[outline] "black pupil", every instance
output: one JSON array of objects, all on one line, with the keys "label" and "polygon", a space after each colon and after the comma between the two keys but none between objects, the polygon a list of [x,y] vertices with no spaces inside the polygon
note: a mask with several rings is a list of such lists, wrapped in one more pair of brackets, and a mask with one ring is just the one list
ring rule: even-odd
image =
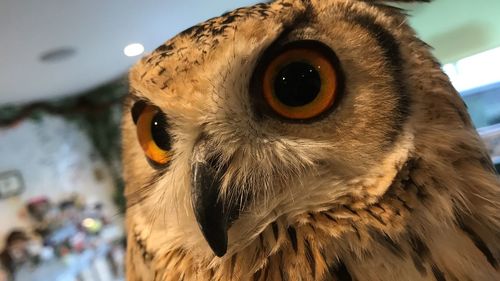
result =
[{"label": "black pupil", "polygon": [[165,116],[161,113],[157,113],[152,119],[151,128],[152,137],[157,146],[161,149],[166,151],[171,150],[171,138],[167,131],[168,128],[168,124]]},{"label": "black pupil", "polygon": [[320,92],[321,86],[321,79],[317,70],[311,65],[305,62],[292,62],[281,69],[275,78],[274,85],[275,96],[285,105],[295,107],[307,105],[315,99]]}]

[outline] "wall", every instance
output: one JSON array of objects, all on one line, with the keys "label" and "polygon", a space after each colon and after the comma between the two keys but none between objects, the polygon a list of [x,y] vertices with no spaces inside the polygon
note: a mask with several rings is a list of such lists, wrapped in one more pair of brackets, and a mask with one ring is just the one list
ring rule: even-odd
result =
[{"label": "wall", "polygon": [[420,36],[428,43],[435,48],[434,53],[443,63],[449,63],[500,46],[500,22],[499,18],[500,10],[500,0],[435,0],[428,4],[424,3],[405,5],[405,8],[409,8],[412,16],[410,22]]},{"label": "wall", "polygon": [[29,221],[27,215],[21,211],[26,201],[34,197],[44,195],[55,201],[64,198],[73,193],[84,194],[88,202],[95,202],[99,201],[105,203],[108,213],[116,214],[112,201],[112,195],[115,189],[109,170],[93,148],[87,135],[81,131],[75,123],[62,118],[44,114],[40,120],[26,120],[13,127],[0,129],[0,172],[12,170],[20,170],[25,184],[25,191],[19,196],[11,198],[0,200],[0,244],[3,244],[3,237],[10,228],[27,226]]}]

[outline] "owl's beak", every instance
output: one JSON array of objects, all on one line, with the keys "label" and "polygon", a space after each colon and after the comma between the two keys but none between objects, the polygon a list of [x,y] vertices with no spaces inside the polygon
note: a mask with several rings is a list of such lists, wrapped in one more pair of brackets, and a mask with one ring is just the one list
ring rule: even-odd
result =
[{"label": "owl's beak", "polygon": [[221,177],[224,173],[217,164],[212,161],[199,160],[194,159],[191,168],[192,189],[191,194],[193,208],[195,216],[204,237],[213,251],[218,257],[222,257],[227,252],[228,238],[227,232],[230,224],[234,218],[234,213],[238,210],[237,206],[231,207],[225,205],[219,197],[220,188],[222,181]]}]

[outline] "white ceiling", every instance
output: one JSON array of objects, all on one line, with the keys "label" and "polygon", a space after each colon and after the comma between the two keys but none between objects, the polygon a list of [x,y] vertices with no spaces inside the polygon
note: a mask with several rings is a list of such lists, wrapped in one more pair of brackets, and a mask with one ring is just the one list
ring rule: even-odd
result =
[{"label": "white ceiling", "polygon": [[[0,0],[0,104],[25,102],[83,92],[119,77],[139,58],[124,57],[123,48],[128,44],[138,42],[143,44],[147,51],[151,51],[165,40],[191,25],[237,7],[252,4],[258,0],[186,0],[180,1],[164,0]],[[491,7],[491,1],[495,2],[499,0],[478,0],[473,3],[468,0],[439,0],[425,8],[421,7],[414,11],[415,16],[412,20],[420,34],[431,41],[440,41],[435,39],[436,34],[446,34],[451,30],[455,36],[465,23],[458,20],[446,20],[453,16],[455,7],[468,11],[465,5],[456,5],[460,2],[479,7],[482,2],[484,7]],[[40,56],[49,51],[60,48],[75,48],[74,55],[64,60],[49,62],[41,62]],[[429,13],[434,5],[446,13]],[[495,13],[491,12],[492,21],[498,21]],[[476,18],[481,18],[481,13],[475,13]],[[439,50],[439,42],[433,45]],[[448,6],[440,7],[438,2]],[[419,31],[419,19],[422,26]]]},{"label": "white ceiling", "polygon": [[[0,0],[0,104],[23,102],[78,93],[88,90],[122,75],[139,57],[128,58],[123,53],[123,48],[128,44],[136,42],[142,43],[149,52],[173,35],[196,23],[242,5],[248,5],[257,1],[253,0],[237,1],[220,1],[186,0],[181,1],[163,0],[50,0]],[[39,57],[48,51],[68,46],[75,49],[75,54],[67,59],[53,62],[42,62]]]}]

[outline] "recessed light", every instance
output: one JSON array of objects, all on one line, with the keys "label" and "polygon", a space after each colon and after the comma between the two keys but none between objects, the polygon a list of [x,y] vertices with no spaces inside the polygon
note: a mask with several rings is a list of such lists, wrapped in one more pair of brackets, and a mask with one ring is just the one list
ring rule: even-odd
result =
[{"label": "recessed light", "polygon": [[133,43],[126,46],[123,51],[126,56],[131,57],[137,56],[143,53],[144,51],[144,47],[142,44],[138,43]]}]

